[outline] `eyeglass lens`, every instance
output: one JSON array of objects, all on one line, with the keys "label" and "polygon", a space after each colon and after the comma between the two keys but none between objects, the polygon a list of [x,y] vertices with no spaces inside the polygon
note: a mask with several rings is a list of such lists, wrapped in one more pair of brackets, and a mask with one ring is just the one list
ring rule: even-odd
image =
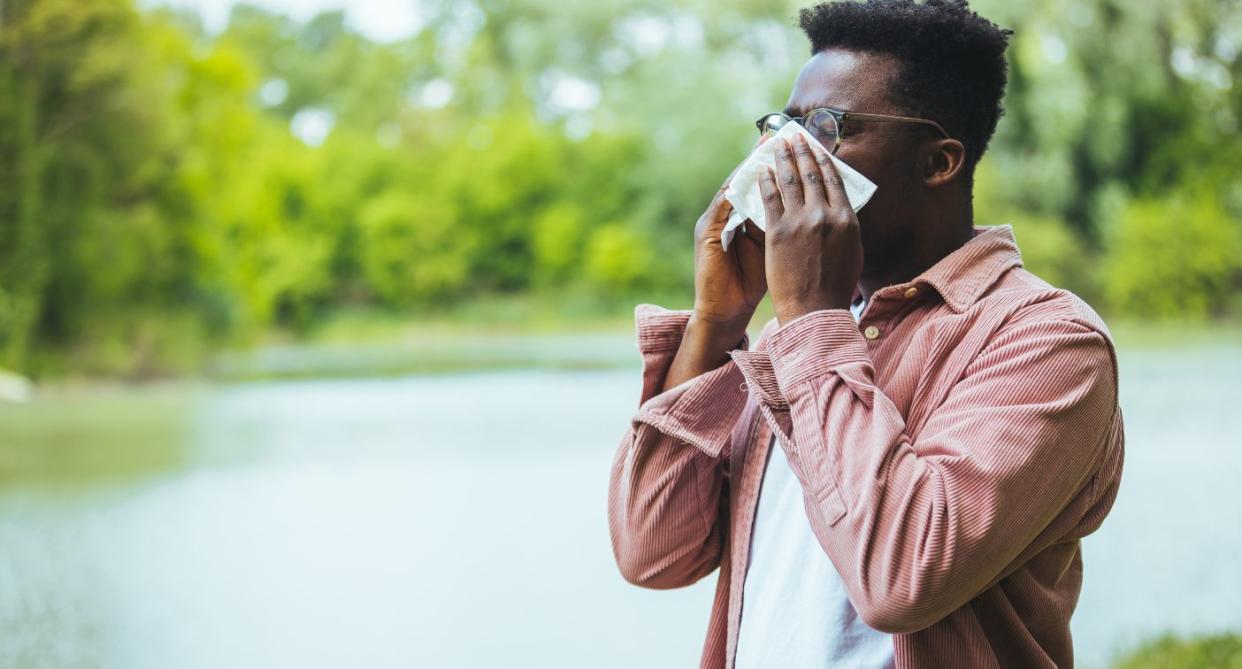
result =
[{"label": "eyeglass lens", "polygon": [[[816,110],[801,121],[803,125],[819,142],[827,147],[832,148],[838,140],[839,130],[835,117],[828,112]],[[791,119],[783,114],[773,113],[763,119],[761,133],[766,136],[774,135]]]}]

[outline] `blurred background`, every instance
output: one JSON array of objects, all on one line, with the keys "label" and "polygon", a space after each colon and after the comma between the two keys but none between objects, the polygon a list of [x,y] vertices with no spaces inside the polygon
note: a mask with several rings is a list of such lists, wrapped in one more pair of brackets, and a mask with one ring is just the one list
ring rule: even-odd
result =
[{"label": "blurred background", "polygon": [[[716,575],[679,591],[649,592],[625,584],[613,564],[604,511],[609,464],[641,392],[632,308],[641,301],[684,310],[693,304],[692,228],[712,193],[754,142],[753,118],[781,107],[809,48],[794,19],[800,3],[742,1],[340,0],[0,0],[0,667],[475,667],[696,667]],[[1087,299],[1108,321],[1119,346],[1128,456],[1120,497],[1101,531],[1084,540],[1085,582],[1073,623],[1080,667],[1242,667],[1242,491],[1242,418],[1232,402],[1242,390],[1242,5],[1232,1],[977,0],[979,12],[1014,30],[1006,114],[976,177],[976,223],[1013,225],[1028,268]],[[772,313],[766,301],[751,327],[752,338]]]}]

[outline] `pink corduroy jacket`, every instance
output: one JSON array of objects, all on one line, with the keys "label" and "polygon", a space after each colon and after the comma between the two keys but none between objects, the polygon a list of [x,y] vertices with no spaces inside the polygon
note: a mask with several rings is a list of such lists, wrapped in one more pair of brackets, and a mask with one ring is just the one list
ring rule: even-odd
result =
[{"label": "pink corduroy jacket", "polygon": [[641,401],[613,459],[608,494],[609,527],[616,561],[626,581],[653,589],[683,587],[720,569],[700,667],[717,669],[733,667],[755,511],[773,432],[803,489],[804,507],[818,542],[842,577],[852,603],[868,626],[893,634],[896,667],[1072,667],[1073,651],[1069,622],[1080,592],[1083,567],[1079,540],[1099,527],[1117,494],[1123,459],[1123,424],[1117,398],[1117,362],[1107,326],[1085,302],[1025,271],[1010,226],[976,227],[973,239],[913,280],[875,291],[857,323],[846,309],[813,310],[779,327],[774,318],[763,327],[753,351],[746,337],[723,365],[658,394],[691,314],[642,303],[635,308],[638,344],[643,364]]}]

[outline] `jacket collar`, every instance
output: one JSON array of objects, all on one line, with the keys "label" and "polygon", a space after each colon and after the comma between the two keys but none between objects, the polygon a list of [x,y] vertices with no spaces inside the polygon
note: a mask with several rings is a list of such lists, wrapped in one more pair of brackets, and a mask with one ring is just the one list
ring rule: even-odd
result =
[{"label": "jacket collar", "polygon": [[974,226],[973,238],[907,283],[887,287],[878,292],[899,294],[912,285],[924,284],[933,288],[939,293],[949,307],[958,313],[966,311],[1009,269],[1023,264],[1010,224],[991,226]]}]

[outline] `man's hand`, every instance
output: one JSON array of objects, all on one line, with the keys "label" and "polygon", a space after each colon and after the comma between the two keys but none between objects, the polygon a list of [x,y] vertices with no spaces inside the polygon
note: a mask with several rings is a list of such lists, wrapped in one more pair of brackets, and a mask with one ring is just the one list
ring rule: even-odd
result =
[{"label": "man's hand", "polygon": [[695,226],[695,293],[694,318],[699,325],[717,332],[732,342],[740,338],[767,289],[765,272],[763,232],[753,224],[744,226],[746,231],[737,230],[728,251],[722,248],[720,235],[733,208],[724,195],[736,167],[723,184]]},{"label": "man's hand", "polygon": [[827,153],[809,145],[803,137],[798,136],[795,143],[784,142],[776,152],[776,173],[770,171],[759,179],[767,217],[765,252],[767,285],[772,295],[775,313],[781,325],[812,311],[832,308],[849,309],[861,272],[863,256],[858,220],[847,198],[842,181]]},{"label": "man's hand", "polygon": [[672,388],[689,379],[716,368],[729,360],[728,353],[738,345],[756,308],[766,291],[763,232],[753,224],[746,226],[746,232],[737,231],[727,251],[722,248],[720,237],[732,209],[724,194],[737,168],[724,182],[695,227],[695,300],[693,314],[687,325],[681,344],[661,389]]}]

